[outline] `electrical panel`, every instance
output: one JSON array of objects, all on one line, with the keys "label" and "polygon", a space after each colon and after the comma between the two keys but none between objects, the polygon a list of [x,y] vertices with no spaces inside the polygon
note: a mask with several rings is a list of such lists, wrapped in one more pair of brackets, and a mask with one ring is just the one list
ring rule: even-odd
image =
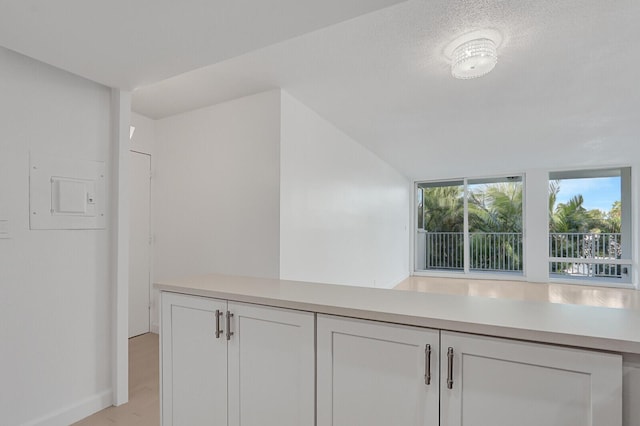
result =
[{"label": "electrical panel", "polygon": [[73,159],[54,158],[47,156],[31,153],[30,164],[30,229],[104,229],[106,225],[105,196],[106,192],[105,183],[105,162]]}]

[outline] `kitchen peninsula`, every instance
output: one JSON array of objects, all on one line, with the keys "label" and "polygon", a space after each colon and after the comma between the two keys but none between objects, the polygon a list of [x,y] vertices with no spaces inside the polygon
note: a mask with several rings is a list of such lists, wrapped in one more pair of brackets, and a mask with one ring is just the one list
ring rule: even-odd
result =
[{"label": "kitchen peninsula", "polygon": [[622,359],[636,362],[640,353],[640,311],[521,300],[510,300],[230,276],[212,275],[155,283],[161,292],[162,412],[163,426],[204,423],[238,425],[360,425],[539,425],[614,426],[623,425]]}]

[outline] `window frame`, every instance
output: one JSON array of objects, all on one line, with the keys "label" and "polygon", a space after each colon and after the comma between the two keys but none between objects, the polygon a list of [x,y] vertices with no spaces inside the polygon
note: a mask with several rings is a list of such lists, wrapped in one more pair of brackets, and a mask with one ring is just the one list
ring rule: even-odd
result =
[{"label": "window frame", "polygon": [[[523,176],[523,268],[521,276],[508,273],[477,273],[460,271],[416,270],[417,240],[417,186],[422,183],[460,181],[466,179],[458,176],[416,179],[411,186],[409,223],[412,228],[409,234],[409,275],[420,277],[449,278],[506,281],[523,281],[546,284],[568,284],[596,288],[616,288],[640,291],[640,164],[618,163],[587,165],[578,166],[529,168],[524,170],[476,176],[470,175],[467,180],[513,176]],[[549,174],[556,172],[569,172],[585,170],[616,169],[630,169],[629,187],[630,201],[628,208],[629,220],[630,255],[626,257],[631,259],[630,282],[621,283],[598,280],[586,280],[578,278],[564,278],[551,275],[549,265],[549,247],[548,206]]]},{"label": "window frame", "polygon": [[[526,281],[527,262],[526,235],[526,173],[519,172],[493,175],[474,176],[443,179],[416,180],[413,184],[411,213],[412,211],[411,254],[411,269],[414,276],[457,278],[490,279],[509,281]],[[469,227],[469,182],[487,180],[501,180],[505,182],[514,177],[519,178],[522,185],[522,271],[479,271],[470,269],[471,261]],[[420,232],[425,233],[424,229],[418,229],[418,216],[417,211],[418,189],[421,184],[441,184],[449,183],[454,184],[462,181],[464,210],[463,215],[463,246],[463,270],[416,269],[417,244],[416,237]]]},{"label": "window frame", "polygon": [[[636,281],[637,267],[635,249],[637,247],[638,237],[634,232],[637,214],[637,201],[634,201],[633,190],[635,186],[634,177],[634,167],[629,165],[622,166],[583,167],[573,168],[561,168],[549,170],[547,174],[547,184],[553,180],[551,174],[572,176],[583,174],[585,177],[566,177],[557,180],[589,178],[592,173],[597,175],[607,171],[620,170],[621,185],[620,200],[622,204],[624,222],[620,230],[621,238],[629,239],[628,248],[629,253],[625,253],[625,257],[618,259],[608,259],[607,261],[595,259],[591,262],[579,262],[585,258],[551,257],[549,243],[547,244],[546,261],[548,269],[548,283],[572,284],[595,287],[608,287],[640,290],[637,286]],[[630,268],[626,279],[622,279],[602,277],[572,277],[552,273],[550,266],[552,262],[564,262],[568,260],[576,263],[620,265]],[[549,241],[550,231],[547,225],[547,240]],[[628,176],[624,176],[625,171],[628,171]],[[592,176],[596,178],[605,176]]]}]

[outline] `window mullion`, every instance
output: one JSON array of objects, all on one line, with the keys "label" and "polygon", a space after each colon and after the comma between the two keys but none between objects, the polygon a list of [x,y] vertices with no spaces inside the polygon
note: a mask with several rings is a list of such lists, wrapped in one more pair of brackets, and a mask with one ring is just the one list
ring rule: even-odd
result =
[{"label": "window mullion", "polygon": [[470,246],[469,231],[468,208],[468,179],[465,178],[463,182],[464,182],[464,195],[463,204],[464,208],[463,233],[463,252],[464,272],[469,274],[470,266]]}]

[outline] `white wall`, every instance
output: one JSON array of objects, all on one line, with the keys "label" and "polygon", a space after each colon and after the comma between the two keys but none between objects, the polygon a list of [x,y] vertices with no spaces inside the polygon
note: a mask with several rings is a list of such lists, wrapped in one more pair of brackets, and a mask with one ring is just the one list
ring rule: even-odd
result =
[{"label": "white wall", "polygon": [[327,121],[283,91],[282,96],[280,262],[281,278],[286,279],[390,288],[409,275],[409,212],[410,182],[387,164]]},{"label": "white wall", "polygon": [[152,186],[155,235],[154,276],[158,280],[189,275],[216,273],[271,277],[279,277],[279,260],[280,92],[270,91],[156,121],[155,174]]},{"label": "white wall", "polygon": [[[284,92],[270,91],[160,120],[155,122],[153,198],[153,226],[155,235],[154,278],[161,279],[212,272],[383,287],[392,287],[408,275],[409,181],[381,160],[302,104]],[[149,125],[142,116],[134,114],[131,122]],[[152,311],[152,323],[156,322],[157,312]]]},{"label": "white wall", "polygon": [[[132,112],[131,115],[131,125],[135,127],[135,131],[130,142],[130,150],[150,155],[151,159],[151,163],[152,175],[155,175],[155,166],[156,160],[154,152],[156,143],[156,120],[151,119],[142,115]],[[159,291],[152,286],[150,293],[150,330],[155,333],[159,333]],[[154,283],[153,250],[153,244],[150,248],[150,257],[149,261],[150,269],[150,283]],[[154,230],[154,212],[151,208],[150,215],[150,225],[152,234]]]},{"label": "white wall", "polygon": [[131,125],[135,127],[135,131],[130,143],[130,148],[131,150],[147,154],[153,155],[154,151],[156,131],[155,129],[156,121],[142,115],[132,112],[131,115]]},{"label": "white wall", "polygon": [[[0,423],[9,425],[45,423],[50,424],[67,424],[111,404],[112,316],[109,252],[110,239],[108,230],[79,230],[29,231],[29,152],[46,153],[58,157],[105,161],[110,176],[110,92],[107,88],[4,49],[0,48],[0,199],[0,219],[8,219],[11,239],[0,239],[0,376],[3,384],[0,388]],[[113,204],[107,199],[108,212]]]}]

